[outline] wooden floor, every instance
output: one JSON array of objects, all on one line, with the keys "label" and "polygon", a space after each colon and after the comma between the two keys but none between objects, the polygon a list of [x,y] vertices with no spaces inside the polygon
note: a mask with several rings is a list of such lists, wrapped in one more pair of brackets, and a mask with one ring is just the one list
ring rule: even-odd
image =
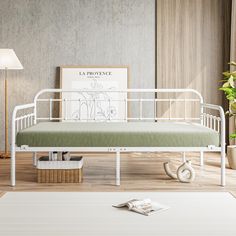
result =
[{"label": "wooden floor", "polygon": [[182,161],[180,153],[172,153],[146,154],[135,153],[131,154],[123,154],[121,157],[121,186],[115,186],[115,154],[84,154],[84,179],[82,184],[38,184],[36,181],[36,171],[32,164],[32,159],[30,154],[21,154],[17,156],[17,178],[16,187],[10,187],[10,159],[0,159],[0,192],[13,191],[225,191],[236,192],[236,170],[227,169],[226,187],[220,187],[220,154],[212,153],[205,154],[205,163],[204,167],[199,167],[199,153],[193,153],[187,154],[187,159],[192,160],[192,164],[196,171],[196,178],[194,182],[190,184],[186,183],[181,183],[166,176],[163,169],[163,162],[171,160],[173,163],[173,169],[180,165]]}]

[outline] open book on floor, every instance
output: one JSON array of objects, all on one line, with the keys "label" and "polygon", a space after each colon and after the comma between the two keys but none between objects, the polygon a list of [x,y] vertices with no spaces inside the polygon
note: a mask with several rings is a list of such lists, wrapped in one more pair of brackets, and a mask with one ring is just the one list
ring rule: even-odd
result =
[{"label": "open book on floor", "polygon": [[165,210],[169,209],[169,207],[165,205],[159,204],[161,203],[151,201],[151,199],[145,199],[141,200],[135,199],[134,199],[127,201],[127,202],[116,205],[113,205],[113,207],[120,208],[127,207],[128,209],[128,210],[136,212],[147,216],[154,212],[162,211]]}]

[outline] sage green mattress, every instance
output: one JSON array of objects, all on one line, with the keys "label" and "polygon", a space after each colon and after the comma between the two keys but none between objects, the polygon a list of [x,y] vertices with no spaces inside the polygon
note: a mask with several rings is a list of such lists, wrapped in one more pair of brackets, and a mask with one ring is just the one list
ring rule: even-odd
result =
[{"label": "sage green mattress", "polygon": [[26,145],[33,147],[205,147],[209,145],[219,146],[219,134],[211,129],[195,124],[175,122],[177,123],[169,122],[125,122],[121,123],[111,122],[107,123],[77,122],[41,122],[29,128],[24,129],[17,133],[16,140],[17,146]]}]

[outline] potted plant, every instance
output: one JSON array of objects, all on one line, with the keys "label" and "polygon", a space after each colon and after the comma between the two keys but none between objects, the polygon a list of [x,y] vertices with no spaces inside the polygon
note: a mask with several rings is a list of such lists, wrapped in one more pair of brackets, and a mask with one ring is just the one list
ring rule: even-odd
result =
[{"label": "potted plant", "polygon": [[[236,78],[236,71],[231,71],[233,72],[227,71],[225,72],[223,72],[224,79],[222,80],[223,84],[219,89],[225,92],[226,98],[229,102],[229,109],[226,113],[228,116],[233,118],[235,130],[234,133],[230,134],[230,138],[235,140],[236,136],[236,82],[235,84]],[[236,169],[236,145],[230,145],[228,146],[227,147],[227,156],[230,168],[235,169]],[[236,67],[236,62],[230,62],[229,64],[234,67]]]}]

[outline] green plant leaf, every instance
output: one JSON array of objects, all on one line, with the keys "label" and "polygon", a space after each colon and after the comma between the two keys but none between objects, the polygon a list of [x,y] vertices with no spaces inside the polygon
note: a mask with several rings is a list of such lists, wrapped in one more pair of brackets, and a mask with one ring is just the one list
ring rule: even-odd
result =
[{"label": "green plant leaf", "polygon": [[232,135],[231,133],[229,137],[232,139],[236,138],[236,133],[233,133]]},{"label": "green plant leaf", "polygon": [[[223,82],[222,86],[218,89],[222,91],[223,91],[226,97],[230,102],[229,103],[229,110],[224,114],[227,115],[230,117],[236,117],[236,82],[235,84],[236,78],[236,70],[232,72],[228,71],[226,71],[222,73],[224,77],[224,79],[220,81]],[[236,62],[232,61],[229,64],[233,66],[236,66]],[[236,131],[235,134],[232,134],[232,138],[236,138]]]},{"label": "green plant leaf", "polygon": [[236,111],[236,102],[234,102],[230,104],[231,108],[235,109]]},{"label": "green plant leaf", "polygon": [[226,97],[229,101],[233,101],[234,99],[234,97],[230,95],[227,95]]},{"label": "green plant leaf", "polygon": [[218,89],[221,90],[225,92],[227,94],[232,94],[233,92],[232,93],[232,88],[228,87],[222,87]]},{"label": "green plant leaf", "polygon": [[221,86],[224,88],[228,88],[230,84],[228,81],[226,82]]},{"label": "green plant leaf", "polygon": [[233,102],[232,100],[229,104],[229,109],[230,115],[234,115],[232,116],[236,115],[236,104],[235,99]]},{"label": "green plant leaf", "polygon": [[224,77],[228,79],[230,76],[231,75],[229,71],[226,71],[222,73]]},{"label": "green plant leaf", "polygon": [[232,61],[229,63],[229,65],[236,66],[236,62]]},{"label": "green plant leaf", "polygon": [[229,85],[233,88],[235,87],[234,82],[234,77],[231,75],[228,81]]}]

